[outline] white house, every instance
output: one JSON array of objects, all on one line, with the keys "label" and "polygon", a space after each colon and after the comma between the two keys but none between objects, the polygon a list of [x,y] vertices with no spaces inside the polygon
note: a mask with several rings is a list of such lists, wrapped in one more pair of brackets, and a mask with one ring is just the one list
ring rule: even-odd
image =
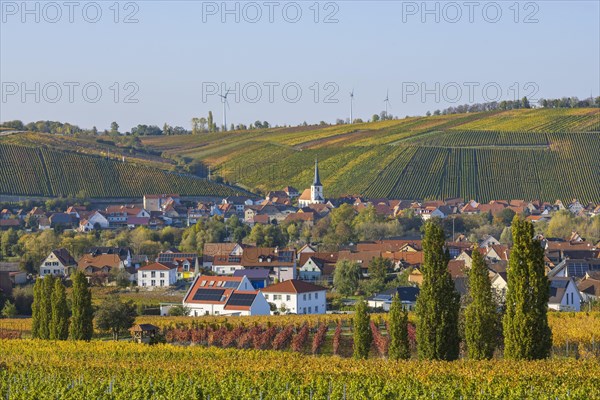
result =
[{"label": "white house", "polygon": [[573,278],[567,278],[555,277],[550,279],[550,298],[548,304],[548,308],[560,311],[580,311],[582,299],[581,295]]},{"label": "white house", "polygon": [[500,303],[504,303],[506,298],[507,286],[508,288],[507,282],[508,280],[506,272],[501,272],[495,274],[491,279],[491,284],[493,291],[494,298]]},{"label": "white house", "polygon": [[166,287],[174,285],[177,281],[177,268],[172,268],[166,265],[159,263],[154,263],[142,267],[137,270],[137,278],[138,286],[147,287]]},{"label": "white house", "polygon": [[262,289],[265,298],[269,303],[273,303],[279,310],[283,309],[289,313],[302,314],[326,314],[326,288],[296,279],[291,279]]},{"label": "white house", "polygon": [[86,218],[81,219],[79,225],[79,232],[90,232],[98,227],[101,229],[108,229],[110,225],[108,220],[101,212],[95,211]]},{"label": "white house", "polygon": [[252,284],[246,276],[236,277],[210,276],[198,275],[184,297],[183,304],[186,308],[190,309],[190,316],[217,315],[240,316],[263,315],[270,315],[270,307],[261,292],[254,290]]},{"label": "white house", "polygon": [[40,276],[43,277],[47,275],[51,275],[63,277],[69,276],[71,272],[77,268],[77,262],[71,255],[67,249],[61,248],[52,251],[40,266]]}]

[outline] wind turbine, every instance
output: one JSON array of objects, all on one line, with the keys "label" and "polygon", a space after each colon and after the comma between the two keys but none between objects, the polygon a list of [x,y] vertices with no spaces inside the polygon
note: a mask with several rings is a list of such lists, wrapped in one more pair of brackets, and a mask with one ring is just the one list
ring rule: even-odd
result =
[{"label": "wind turbine", "polygon": [[386,119],[388,116],[388,106],[392,107],[391,106],[389,99],[389,89],[386,93],[386,97],[384,101],[385,105],[385,111]]},{"label": "wind turbine", "polygon": [[229,107],[229,105],[227,101],[227,97],[230,90],[228,89],[225,93],[225,95],[223,95],[219,94],[219,95],[223,100],[222,99],[223,105],[223,130],[226,131],[227,131],[226,109],[226,105],[228,109]]},{"label": "wind turbine", "polygon": [[353,105],[354,93],[354,89],[352,89],[352,91],[350,93],[350,124],[354,123],[353,122]]}]

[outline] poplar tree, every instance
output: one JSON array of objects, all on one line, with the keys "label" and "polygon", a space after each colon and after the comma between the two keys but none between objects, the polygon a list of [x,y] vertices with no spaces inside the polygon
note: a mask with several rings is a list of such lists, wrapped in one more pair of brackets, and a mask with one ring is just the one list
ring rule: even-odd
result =
[{"label": "poplar tree", "polygon": [[87,281],[85,275],[79,271],[72,276],[73,287],[72,296],[72,314],[70,326],[70,335],[72,340],[91,340],[93,333],[93,314],[91,292],[88,287]]},{"label": "poplar tree", "polygon": [[39,325],[40,327],[40,312],[42,299],[43,281],[42,279],[36,279],[33,290],[32,316],[32,323],[31,334],[33,338],[40,338]]},{"label": "poplar tree", "polygon": [[55,281],[51,299],[52,299],[52,311],[50,329],[50,339],[57,340],[65,340],[68,338],[69,330],[68,331],[69,323],[69,311],[66,296],[65,288],[60,279],[56,279]]},{"label": "poplar tree", "polygon": [[516,215],[512,222],[513,246],[510,254],[509,265],[507,272],[508,280],[506,299],[506,311],[503,318],[504,340],[504,354],[507,359],[528,360],[541,359],[549,357],[552,344],[552,333],[549,327],[547,317],[547,311],[549,296],[549,283],[545,274],[544,257],[544,251],[539,241],[534,239],[534,229],[532,224]]},{"label": "poplar tree", "polygon": [[361,299],[356,303],[354,319],[354,332],[353,337],[354,341],[353,348],[353,355],[355,359],[367,359],[369,354],[372,340],[372,334],[370,326],[370,317],[367,311],[367,306],[364,300]]},{"label": "poplar tree", "polygon": [[410,358],[410,352],[408,332],[408,313],[403,308],[398,295],[397,294],[393,297],[389,315],[389,330],[388,334],[390,340],[388,354],[389,359],[394,360],[404,359],[405,360]]},{"label": "poplar tree", "polygon": [[424,258],[421,270],[423,277],[420,293],[417,299],[416,310],[418,318],[417,333],[418,354],[420,359],[435,360],[453,360],[458,359],[460,339],[458,329],[458,322],[460,302],[460,296],[456,291],[448,267],[449,255],[445,250],[445,240],[443,228],[438,220],[429,220],[424,226],[424,238],[422,243]]},{"label": "poplar tree", "polygon": [[467,347],[468,357],[475,360],[492,359],[496,347],[498,318],[496,310],[496,306],[493,300],[492,293],[491,282],[489,278],[488,270],[483,257],[475,246],[472,253],[472,266],[468,273],[469,291],[470,302],[465,311],[465,336]]},{"label": "poplar tree", "polygon": [[38,311],[39,315],[38,319],[39,323],[38,328],[38,333],[37,337],[41,339],[50,339],[50,327],[52,316],[52,290],[53,292],[55,278],[51,275],[47,275],[42,279],[41,288],[38,293],[40,297],[39,307]]}]

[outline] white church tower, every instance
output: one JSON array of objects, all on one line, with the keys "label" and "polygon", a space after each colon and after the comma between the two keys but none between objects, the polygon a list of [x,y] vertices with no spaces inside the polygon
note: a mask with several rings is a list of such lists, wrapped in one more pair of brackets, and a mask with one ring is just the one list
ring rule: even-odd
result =
[{"label": "white church tower", "polygon": [[320,180],[320,177],[318,163],[318,159],[315,162],[315,171],[313,184],[312,184],[310,189],[306,189],[302,194],[299,199],[299,206],[303,207],[307,206],[311,204],[321,204],[325,203],[325,199],[323,193],[323,186]]}]

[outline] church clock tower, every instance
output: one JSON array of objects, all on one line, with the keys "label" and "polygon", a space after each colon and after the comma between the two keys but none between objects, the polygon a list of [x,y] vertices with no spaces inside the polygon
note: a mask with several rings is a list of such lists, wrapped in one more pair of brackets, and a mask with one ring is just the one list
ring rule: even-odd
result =
[{"label": "church clock tower", "polygon": [[313,204],[318,203],[324,203],[323,186],[320,181],[319,169],[318,164],[318,159],[315,162],[315,172],[314,179],[313,183],[311,187],[311,201]]}]

